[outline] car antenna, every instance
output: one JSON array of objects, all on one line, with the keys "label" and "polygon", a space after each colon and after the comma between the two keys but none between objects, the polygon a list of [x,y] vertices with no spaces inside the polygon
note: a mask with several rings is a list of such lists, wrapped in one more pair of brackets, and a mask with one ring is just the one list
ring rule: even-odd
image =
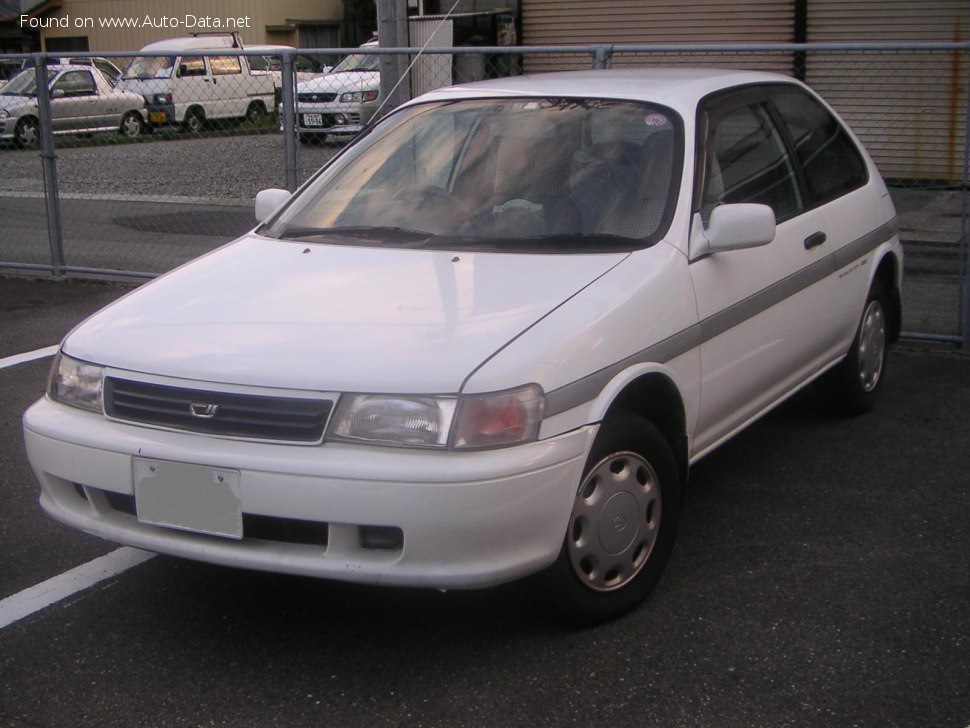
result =
[{"label": "car antenna", "polygon": [[380,104],[372,116],[373,120],[377,120],[384,107],[393,96],[405,78],[408,78],[412,68],[427,48],[439,30],[447,20],[449,20],[461,0],[455,0],[452,6],[440,21],[419,51],[415,56],[386,97]]}]

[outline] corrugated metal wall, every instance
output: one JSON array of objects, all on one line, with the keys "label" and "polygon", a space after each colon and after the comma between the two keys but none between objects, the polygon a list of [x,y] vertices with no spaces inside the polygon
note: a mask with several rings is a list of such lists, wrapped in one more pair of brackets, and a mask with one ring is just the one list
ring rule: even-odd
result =
[{"label": "corrugated metal wall", "polygon": [[[891,178],[935,180],[953,183],[961,181],[966,122],[968,71],[970,60],[965,53],[910,52],[892,53],[813,54],[808,58],[806,78],[847,120],[857,133],[863,138],[884,176]],[[970,3],[962,0],[808,0],[808,42],[896,41],[901,42],[938,41],[967,41],[970,37]]]},{"label": "corrugated metal wall", "polygon": [[[707,43],[748,42],[754,43],[791,42],[794,31],[794,0],[716,0],[687,4],[671,0],[522,0],[522,26],[523,44],[530,45],[588,44],[600,43],[627,44]],[[712,60],[707,64],[769,68],[790,71],[791,56],[782,55],[771,58],[734,55]],[[584,59],[556,57],[526,58],[525,67],[526,72],[590,67]],[[619,55],[614,58],[614,66],[683,63],[698,63],[697,59],[684,55],[657,57]]]},{"label": "corrugated metal wall", "polygon": [[[962,181],[969,60],[966,54],[933,52],[831,53],[786,54],[721,52],[701,55],[688,53],[640,54],[616,53],[613,66],[689,65],[724,66],[793,73],[796,66],[805,73],[806,80],[829,100],[863,139],[883,173],[888,178],[928,180],[956,183]],[[674,0],[522,0],[522,32],[525,45],[598,44],[739,43],[791,42],[796,37],[795,0],[709,0],[684,6]],[[808,42],[875,42],[970,41],[970,0],[806,0],[805,35]],[[524,69],[529,72],[590,68],[590,58],[566,54],[525,58]]]}]

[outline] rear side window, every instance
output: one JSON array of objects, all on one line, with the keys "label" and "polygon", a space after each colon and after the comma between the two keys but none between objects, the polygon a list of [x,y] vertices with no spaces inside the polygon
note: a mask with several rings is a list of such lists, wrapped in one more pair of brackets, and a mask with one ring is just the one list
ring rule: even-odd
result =
[{"label": "rear side window", "polygon": [[844,128],[826,108],[802,89],[794,87],[784,87],[771,89],[772,102],[779,113],[794,145],[797,157],[803,169],[813,204],[822,204],[864,185],[868,180],[867,168],[860,153]]},{"label": "rear side window", "polygon": [[205,76],[206,72],[205,61],[203,57],[183,57],[180,61],[178,72],[179,77]]}]

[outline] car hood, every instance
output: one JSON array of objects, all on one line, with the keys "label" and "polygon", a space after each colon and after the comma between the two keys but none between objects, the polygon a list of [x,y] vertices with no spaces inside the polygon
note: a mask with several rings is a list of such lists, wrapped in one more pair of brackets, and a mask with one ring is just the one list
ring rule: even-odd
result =
[{"label": "car hood", "polygon": [[477,367],[530,326],[624,259],[625,253],[586,255],[531,255],[404,250],[277,241],[251,234],[141,288],[88,319],[66,338],[63,351],[76,358],[121,369],[194,380],[307,390],[412,393],[454,393]]},{"label": "car hood", "polygon": [[31,107],[36,106],[37,100],[35,96],[25,96],[3,95],[0,89],[0,110],[5,110],[10,111],[16,109],[21,109],[25,107]]},{"label": "car hood", "polygon": [[319,93],[330,92],[341,93],[350,91],[369,90],[378,88],[380,83],[380,74],[376,71],[363,71],[361,72],[345,72],[331,73],[300,83],[297,88],[298,93]]}]

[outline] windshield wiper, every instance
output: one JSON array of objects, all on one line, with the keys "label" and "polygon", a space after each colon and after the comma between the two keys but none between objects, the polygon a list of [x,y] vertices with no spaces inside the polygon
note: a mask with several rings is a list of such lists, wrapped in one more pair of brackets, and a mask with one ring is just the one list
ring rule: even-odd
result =
[{"label": "windshield wiper", "polygon": [[388,226],[344,226],[327,228],[307,227],[288,227],[283,229],[277,237],[281,239],[294,240],[300,240],[331,236],[352,237],[367,240],[383,242],[421,242],[433,237],[435,233]]}]

